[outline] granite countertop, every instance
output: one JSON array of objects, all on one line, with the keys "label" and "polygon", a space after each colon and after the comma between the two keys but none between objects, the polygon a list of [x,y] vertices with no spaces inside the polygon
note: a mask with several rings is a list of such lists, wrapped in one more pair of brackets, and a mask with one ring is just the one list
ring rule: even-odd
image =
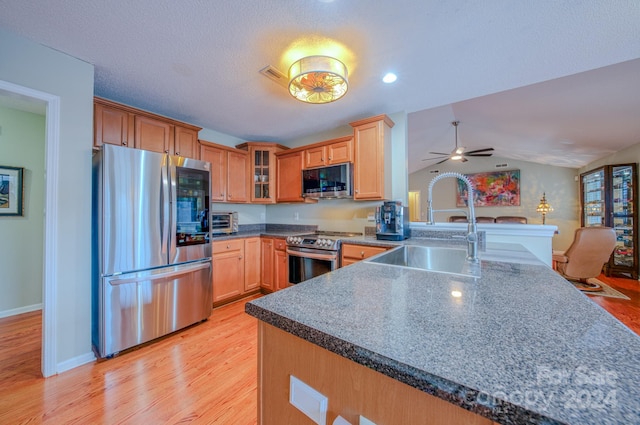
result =
[{"label": "granite countertop", "polygon": [[[481,254],[481,278],[476,278],[382,265],[362,261],[247,303],[245,311],[261,320],[423,391],[504,424],[539,423],[601,424],[640,423],[640,338],[519,245],[488,244]],[[465,243],[412,238],[402,243],[465,247]],[[354,243],[374,242],[372,238],[362,237],[343,241]]]}]

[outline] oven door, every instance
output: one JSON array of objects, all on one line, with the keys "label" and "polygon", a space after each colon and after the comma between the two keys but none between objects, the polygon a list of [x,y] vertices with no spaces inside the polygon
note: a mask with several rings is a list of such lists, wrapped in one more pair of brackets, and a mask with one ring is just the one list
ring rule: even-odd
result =
[{"label": "oven door", "polygon": [[329,272],[335,270],[339,267],[339,255],[337,251],[328,251],[296,247],[288,247],[287,251],[289,274],[289,283],[296,284],[312,278]]}]

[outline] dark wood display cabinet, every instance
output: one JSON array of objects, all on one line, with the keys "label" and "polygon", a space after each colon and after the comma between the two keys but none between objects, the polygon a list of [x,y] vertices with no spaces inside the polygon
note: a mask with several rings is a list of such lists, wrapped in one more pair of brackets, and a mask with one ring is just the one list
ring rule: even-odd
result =
[{"label": "dark wood display cabinet", "polygon": [[637,164],[620,164],[604,166],[581,174],[581,203],[582,207],[581,222],[582,227],[601,226],[611,227],[616,231],[617,242],[609,262],[605,264],[604,271],[606,275],[617,274],[627,275],[635,279],[638,279],[638,251],[636,247],[638,243],[637,222],[638,214],[633,201],[638,197],[637,178]]}]

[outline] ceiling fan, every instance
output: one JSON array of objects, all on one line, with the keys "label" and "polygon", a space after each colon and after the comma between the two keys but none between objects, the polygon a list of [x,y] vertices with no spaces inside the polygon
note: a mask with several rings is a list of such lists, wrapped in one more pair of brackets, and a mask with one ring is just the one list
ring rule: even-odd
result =
[{"label": "ceiling fan", "polygon": [[459,147],[458,144],[457,128],[460,122],[458,121],[453,121],[452,124],[455,128],[455,148],[450,154],[437,152],[429,152],[429,154],[434,155],[439,155],[438,157],[432,158],[423,159],[423,161],[435,160],[445,158],[435,164],[440,164],[448,160],[451,160],[465,162],[469,160],[465,157],[488,157],[492,156],[492,153],[488,153],[494,150],[493,148],[488,148],[480,149],[469,151],[465,151],[466,147]]}]

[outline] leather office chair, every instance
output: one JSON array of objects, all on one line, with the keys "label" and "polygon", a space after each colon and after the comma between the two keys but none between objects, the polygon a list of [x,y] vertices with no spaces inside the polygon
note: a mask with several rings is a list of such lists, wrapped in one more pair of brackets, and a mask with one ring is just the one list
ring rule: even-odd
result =
[{"label": "leather office chair", "polygon": [[603,265],[608,262],[616,244],[616,233],[612,228],[604,227],[584,227],[576,229],[573,242],[569,248],[563,253],[554,253],[552,257],[555,268],[558,273],[570,281],[578,281],[581,285],[580,289],[586,291],[598,291],[603,290],[599,284],[587,283],[587,278],[595,278],[601,273]]},{"label": "leather office chair", "polygon": [[527,219],[526,217],[516,216],[497,216],[495,220],[496,223],[512,223],[527,224]]}]

